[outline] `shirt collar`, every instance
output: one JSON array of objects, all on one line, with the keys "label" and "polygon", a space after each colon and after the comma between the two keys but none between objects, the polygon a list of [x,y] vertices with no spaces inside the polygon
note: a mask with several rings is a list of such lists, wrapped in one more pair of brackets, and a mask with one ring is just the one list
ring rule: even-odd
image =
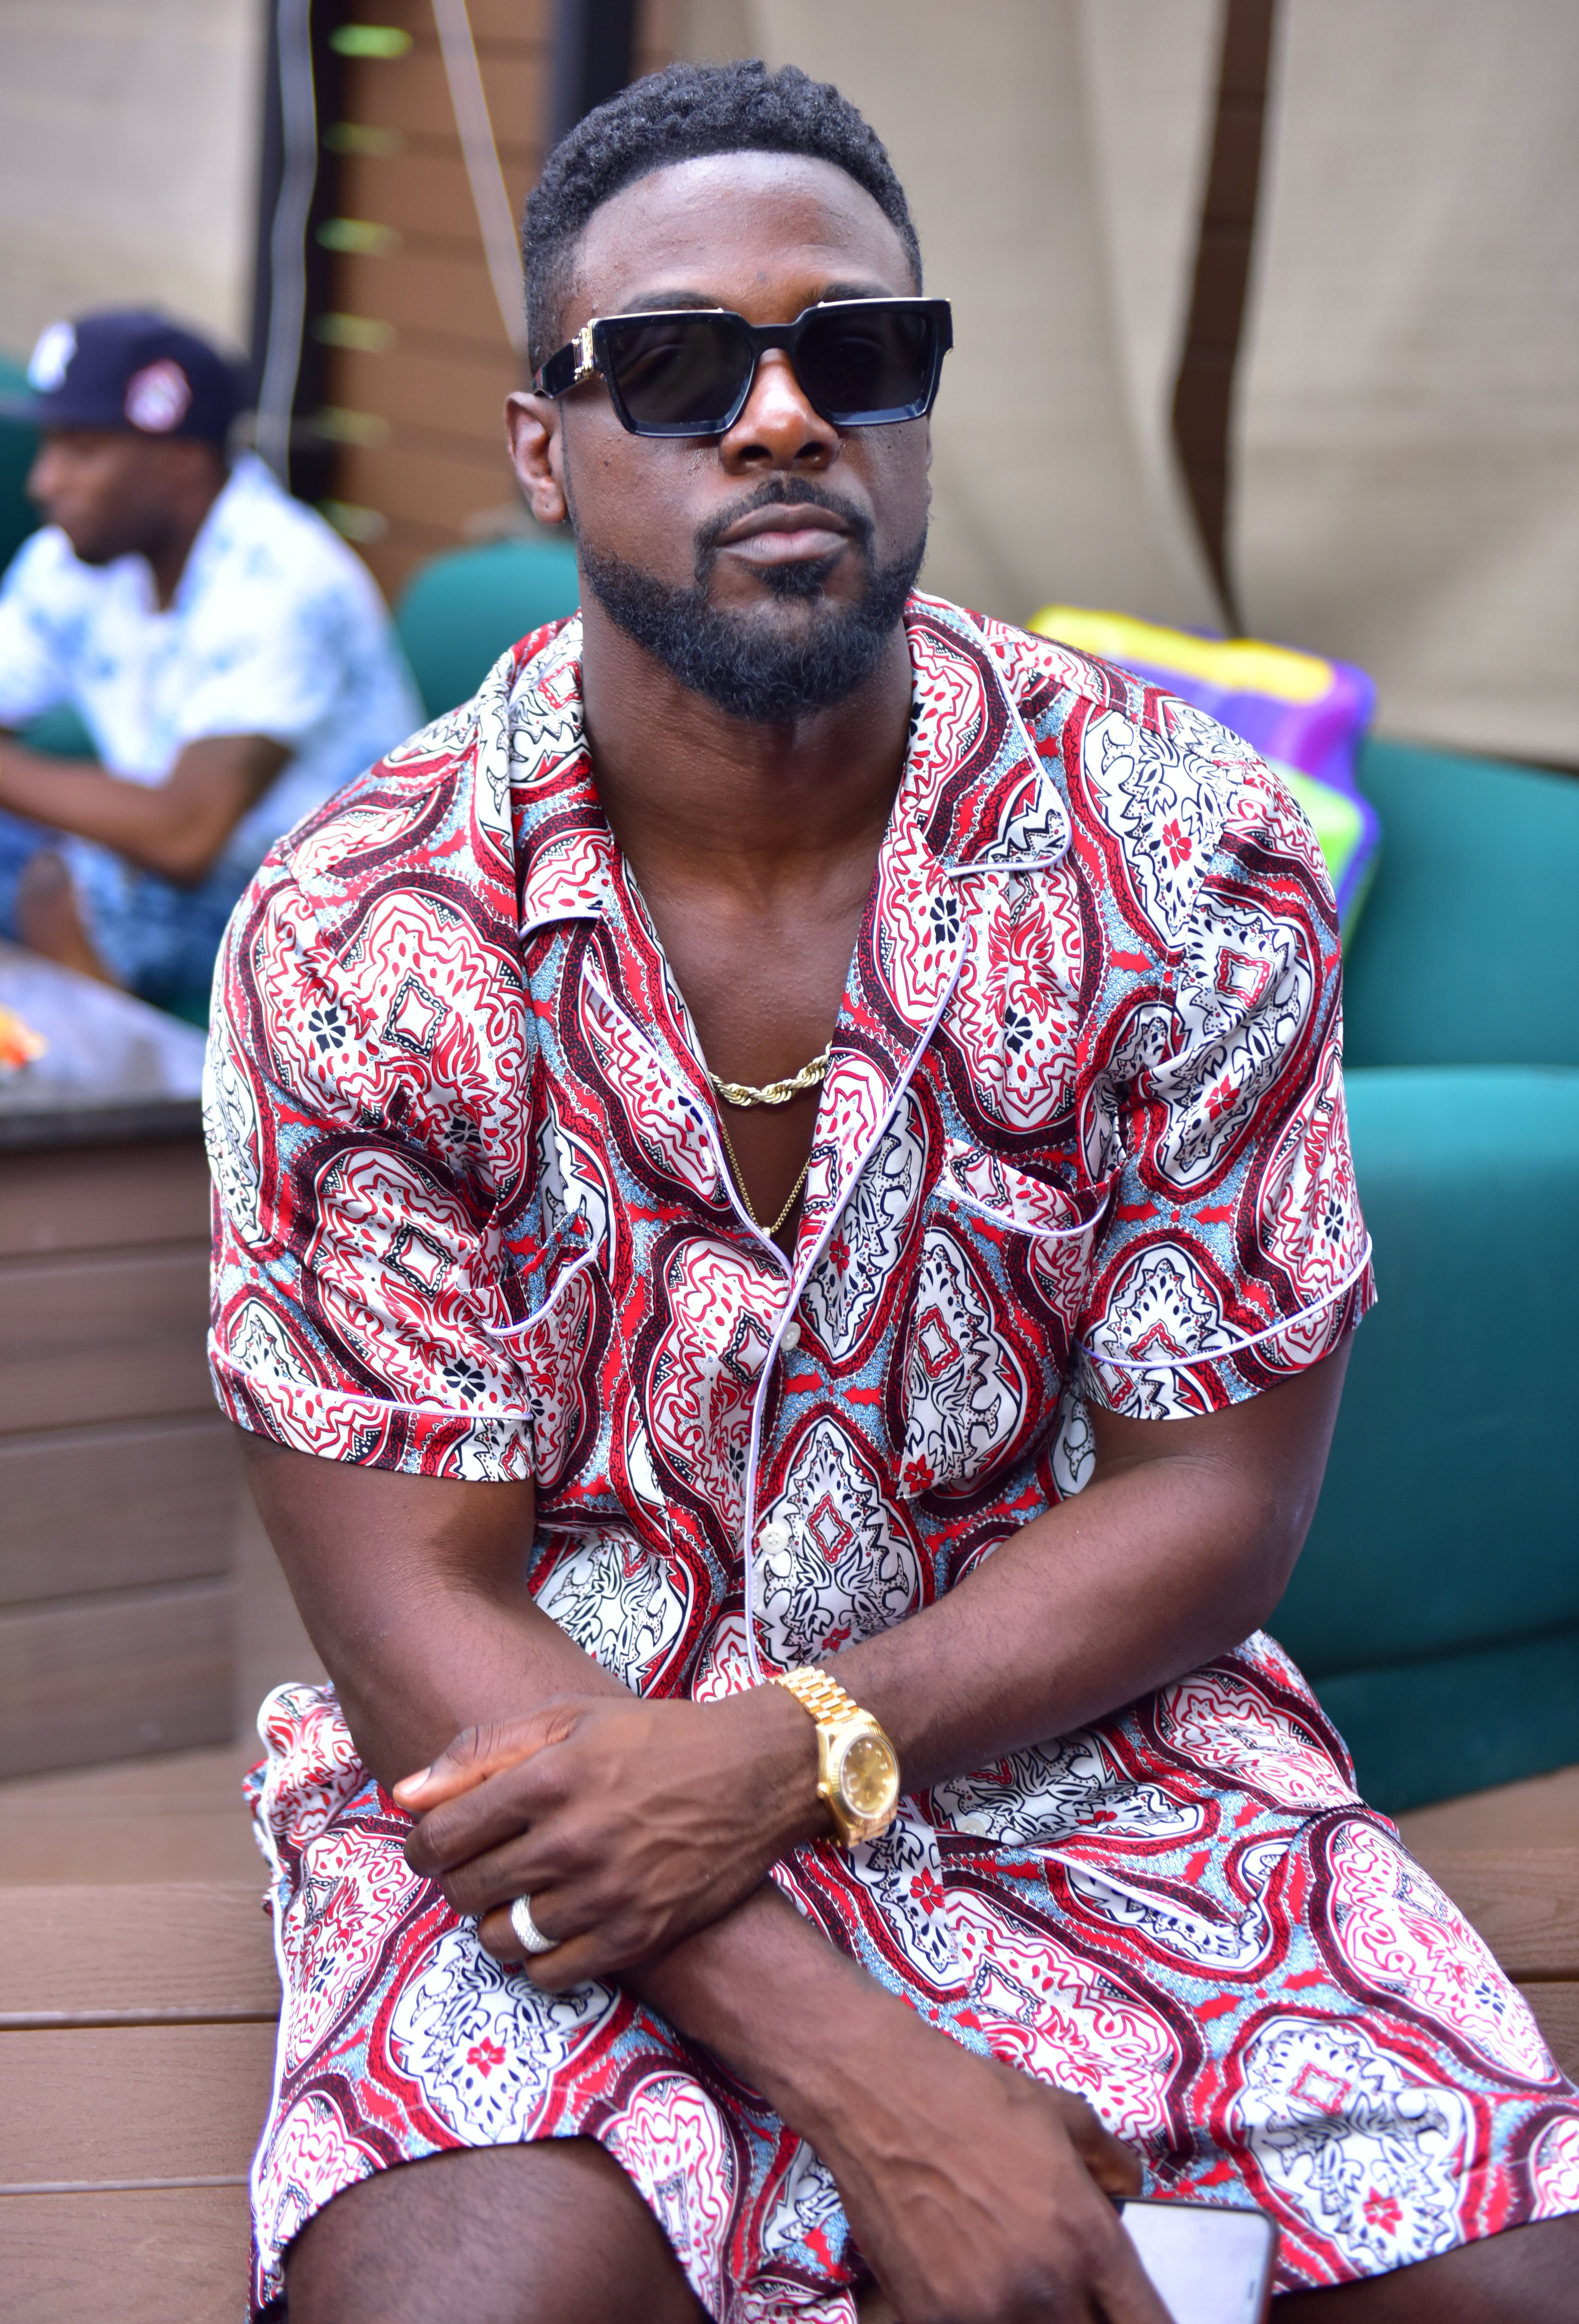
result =
[{"label": "shirt collar", "polygon": [[[911,834],[938,872],[953,879],[989,872],[1031,872],[1053,869],[1069,845],[1070,827],[1062,791],[1041,761],[1016,701],[1008,650],[965,613],[945,601],[917,594],[906,610],[914,680],[910,738],[884,851]],[[579,616],[572,616],[546,642],[531,641],[496,667],[478,700],[502,694],[505,720],[482,716],[477,751],[506,761],[521,888],[522,931],[559,918],[603,915],[617,850],[593,780],[581,718]],[[502,798],[501,766],[486,788]]]},{"label": "shirt collar", "polygon": [[1020,712],[1013,683],[1013,632],[993,635],[949,602],[916,594],[906,611],[915,688],[911,742],[895,813],[911,816],[938,868],[952,875],[1051,870],[1069,845],[1070,827],[1065,799],[1057,781],[1048,773]]},{"label": "shirt collar", "polygon": [[[530,639],[497,666],[479,695],[479,756],[503,759],[502,775],[484,787],[512,822],[521,894],[522,933],[560,918],[601,917],[607,906],[617,847],[595,787],[583,725],[580,679],[581,622],[574,614],[544,644]],[[503,721],[489,716],[488,696],[503,694]]]},{"label": "shirt collar", "polygon": [[244,452],[237,456],[195,535],[181,571],[169,612],[184,613],[208,585],[209,566],[225,554],[233,523],[250,503],[285,500],[284,492],[265,463],[254,453]]}]

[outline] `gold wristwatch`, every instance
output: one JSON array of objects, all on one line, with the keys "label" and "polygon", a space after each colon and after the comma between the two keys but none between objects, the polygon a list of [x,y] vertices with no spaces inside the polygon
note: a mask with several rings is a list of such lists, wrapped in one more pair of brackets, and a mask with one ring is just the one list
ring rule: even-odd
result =
[{"label": "gold wristwatch", "polygon": [[842,1842],[847,1847],[879,1836],[895,1818],[900,1793],[900,1766],[893,1745],[875,1719],[858,1706],[842,1686],[820,1670],[804,1666],[776,1674],[774,1681],[793,1694],[816,1721],[818,1748],[818,1796],[826,1803]]}]

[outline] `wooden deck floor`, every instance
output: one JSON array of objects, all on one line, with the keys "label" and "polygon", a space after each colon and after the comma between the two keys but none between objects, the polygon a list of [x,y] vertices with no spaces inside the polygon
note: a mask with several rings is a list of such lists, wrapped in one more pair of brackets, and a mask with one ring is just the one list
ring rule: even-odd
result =
[{"label": "wooden deck floor", "polygon": [[[42,2324],[237,2324],[245,2310],[247,2167],[270,2087],[277,1989],[259,1858],[236,1791],[255,1748],[242,1744],[0,1785],[0,2272],[5,2315]],[[1424,1811],[1404,1820],[1405,1837],[1522,1984],[1560,2060],[1579,2071],[1579,1767]],[[319,1673],[261,1534],[245,1536],[240,1558],[240,1700],[249,1714],[271,1683]]]}]

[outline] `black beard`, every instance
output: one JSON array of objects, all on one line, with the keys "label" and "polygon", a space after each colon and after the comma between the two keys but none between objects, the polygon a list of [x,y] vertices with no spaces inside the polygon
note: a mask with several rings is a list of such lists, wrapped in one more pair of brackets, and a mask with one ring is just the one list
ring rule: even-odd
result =
[{"label": "black beard", "polygon": [[[697,533],[695,586],[670,588],[650,573],[581,540],[577,544],[584,577],[609,618],[684,686],[731,716],[759,725],[784,724],[846,699],[871,676],[899,623],[925,555],[926,534],[888,567],[873,564],[871,521],[852,504],[803,478],[771,480]],[[865,586],[854,602],[824,605],[793,634],[714,605],[706,591],[721,534],[749,511],[773,504],[808,504],[826,509],[844,519],[865,564]],[[826,558],[769,567],[762,572],[766,587],[781,599],[819,600],[839,551]]]}]

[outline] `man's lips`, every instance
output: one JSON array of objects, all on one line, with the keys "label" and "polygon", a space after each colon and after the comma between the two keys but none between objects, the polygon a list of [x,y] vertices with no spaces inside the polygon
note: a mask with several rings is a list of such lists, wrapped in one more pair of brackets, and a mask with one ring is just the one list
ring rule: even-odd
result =
[{"label": "man's lips", "polygon": [[836,552],[851,537],[852,527],[841,515],[813,503],[774,503],[752,511],[725,530],[715,546],[743,551],[753,562],[773,563],[819,558]]}]

